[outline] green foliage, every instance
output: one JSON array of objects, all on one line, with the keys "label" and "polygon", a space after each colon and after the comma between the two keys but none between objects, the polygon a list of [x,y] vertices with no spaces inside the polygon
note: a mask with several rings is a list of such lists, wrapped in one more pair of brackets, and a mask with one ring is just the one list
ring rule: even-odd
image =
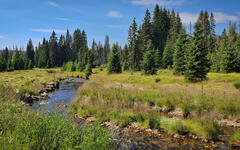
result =
[{"label": "green foliage", "polygon": [[155,116],[156,115],[151,115],[149,119],[149,127],[152,129],[160,129],[160,121],[159,117]]},{"label": "green foliage", "polygon": [[157,70],[157,68],[155,62],[155,58],[154,51],[152,43],[151,39],[150,41],[149,39],[147,47],[147,51],[145,53],[143,57],[143,59],[141,63],[142,67],[141,67],[144,74],[148,74],[146,75],[152,74],[156,74]]},{"label": "green foliage", "polygon": [[71,62],[66,62],[68,63],[64,64],[62,70],[65,71],[71,72],[72,71],[76,71],[76,68],[74,63],[70,61]]},{"label": "green foliage", "polygon": [[238,83],[234,83],[233,85],[236,89],[240,89],[240,82],[236,82]]},{"label": "green foliage", "polygon": [[92,73],[92,69],[90,64],[89,63],[86,65],[85,72],[86,79],[89,79],[89,77]]},{"label": "green foliage", "polygon": [[114,44],[112,48],[112,52],[111,50],[108,60],[108,64],[107,71],[109,73],[121,73],[121,68],[120,59],[120,55],[118,51],[118,48],[116,44]]},{"label": "green foliage", "polygon": [[0,56],[0,72],[6,71],[7,67],[6,61],[4,60],[2,56]]},{"label": "green foliage", "polygon": [[113,141],[112,143],[111,138],[106,130],[100,127],[99,125],[95,124],[85,129],[83,129],[81,137],[81,145],[74,148],[79,148],[83,150],[109,150],[113,149]]},{"label": "green foliage", "polygon": [[177,42],[176,40],[175,48],[173,56],[173,74],[176,75],[183,75],[185,71],[185,65],[186,61],[185,58],[186,44],[185,46],[186,42],[186,37],[185,32],[186,31],[182,30],[178,37]]},{"label": "green foliage", "polygon": [[152,74],[156,74],[157,70],[155,66],[154,57],[154,52],[152,49],[151,51],[147,51],[144,55],[142,63],[142,67],[144,75],[145,74],[149,74],[147,75]]},{"label": "green foliage", "polygon": [[208,65],[207,54],[207,50],[205,46],[204,45],[204,39],[203,30],[200,24],[196,22],[195,27],[194,35],[192,43],[190,47],[187,51],[186,66],[186,70],[184,75],[186,80],[192,82],[198,82],[206,79],[206,76],[209,70]]},{"label": "green foliage", "polygon": [[171,130],[175,132],[176,133],[180,134],[181,135],[185,135],[189,134],[190,131],[189,130],[187,127],[182,121],[178,120],[175,122],[176,123],[171,126]]},{"label": "green foliage", "polygon": [[231,142],[235,142],[240,143],[240,130],[239,128],[233,136],[232,134],[232,137],[230,139]]}]

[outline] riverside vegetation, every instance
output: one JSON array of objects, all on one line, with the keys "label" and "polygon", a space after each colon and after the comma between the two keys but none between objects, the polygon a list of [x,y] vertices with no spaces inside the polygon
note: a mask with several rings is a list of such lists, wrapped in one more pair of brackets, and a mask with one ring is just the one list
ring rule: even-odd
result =
[{"label": "riverside vegetation", "polygon": [[[106,71],[94,70],[95,73],[90,77],[90,81],[86,83],[79,91],[78,101],[71,107],[71,111],[84,118],[95,117],[100,123],[111,121],[116,123],[121,127],[126,127],[134,123],[145,128],[158,129],[165,129],[169,134],[190,135],[194,135],[201,138],[205,138],[209,140],[217,140],[221,132],[218,121],[222,119],[237,120],[240,116],[240,107],[239,90],[235,85],[239,82],[240,74],[233,73],[231,74],[209,73],[208,76],[208,80],[200,83],[190,83],[185,81],[183,76],[174,76],[172,71],[166,70],[159,70],[156,75],[143,75],[139,72],[135,72],[132,76],[130,72],[124,72],[121,74],[107,74]],[[239,143],[239,130],[232,136],[227,138],[226,141]],[[180,114],[178,114],[174,117],[170,117],[171,112],[175,110],[179,110]],[[168,115],[161,113],[166,111]]]},{"label": "riverside vegetation", "polygon": [[[110,136],[106,130],[94,124],[85,128],[77,128],[77,124],[67,116],[63,116],[58,114],[41,114],[37,112],[30,111],[20,100],[21,97],[27,94],[32,94],[37,95],[38,91],[42,89],[42,84],[57,80],[57,78],[65,78],[67,73],[63,73],[58,69],[45,70],[43,69],[33,69],[35,70],[23,71],[17,71],[5,73],[0,73],[0,141],[1,149],[34,149],[97,149],[112,149],[112,142]],[[77,76],[82,74],[76,72],[70,74]]]}]

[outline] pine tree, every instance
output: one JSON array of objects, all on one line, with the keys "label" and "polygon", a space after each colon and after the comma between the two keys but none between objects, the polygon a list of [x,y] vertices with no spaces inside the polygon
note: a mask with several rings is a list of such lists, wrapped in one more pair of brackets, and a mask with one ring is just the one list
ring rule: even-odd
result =
[{"label": "pine tree", "polygon": [[186,59],[185,61],[186,45],[185,47],[186,41],[186,37],[185,30],[182,30],[180,33],[176,42],[173,58],[173,74],[176,75],[184,75],[185,69],[185,65]]},{"label": "pine tree", "polygon": [[118,48],[116,44],[113,44],[112,48],[112,52],[111,50],[109,57],[108,62],[107,72],[110,73],[121,73],[121,69],[120,58]]},{"label": "pine tree", "polygon": [[3,49],[2,55],[3,59],[7,62],[9,58],[9,52],[7,46],[4,51]]},{"label": "pine tree", "polygon": [[142,69],[143,73],[149,75],[149,74],[153,75],[151,74],[156,74],[157,70],[157,68],[155,62],[155,55],[152,42],[153,41],[149,40],[147,46],[147,50],[144,54],[142,62],[141,61]]},{"label": "pine tree", "polygon": [[12,60],[13,69],[16,70],[20,70],[21,68],[20,64],[21,66],[20,61],[20,55],[18,50],[16,49],[13,55]]},{"label": "pine tree", "polygon": [[190,49],[187,50],[186,65],[186,70],[184,75],[186,80],[192,82],[197,82],[206,79],[206,76],[209,70],[208,65],[207,54],[207,50],[204,46],[204,36],[203,29],[202,25],[198,22],[197,22],[194,27],[194,33],[193,42],[191,45]]},{"label": "pine tree", "polygon": [[141,32],[138,34],[141,34],[142,38],[143,42],[142,40],[144,47],[145,50],[147,47],[148,40],[152,40],[152,29],[153,31],[152,26],[151,19],[151,15],[148,9],[147,8],[145,15],[141,29]]},{"label": "pine tree", "polygon": [[64,62],[67,62],[67,57],[66,59],[67,53],[67,51],[65,50],[67,50],[65,46],[67,46],[63,43],[65,43],[65,37],[62,35],[61,35],[58,42],[58,51],[57,56],[58,62],[58,66],[62,66]]},{"label": "pine tree", "polygon": [[121,60],[122,64],[122,67],[124,71],[128,70],[129,68],[129,59],[128,61],[129,56],[128,47],[129,46],[125,45],[123,51],[122,60],[121,58],[122,62]]},{"label": "pine tree", "polygon": [[81,47],[82,47],[83,42],[82,33],[80,29],[76,29],[73,34],[73,43],[72,47],[73,55],[72,61],[73,61],[77,60],[79,55],[78,56]]},{"label": "pine tree", "polygon": [[70,34],[69,30],[67,30],[66,37],[64,44],[65,50],[66,51],[65,62],[72,61],[74,60],[73,56],[72,45],[72,36]]},{"label": "pine tree", "polygon": [[139,71],[140,69],[141,52],[138,50],[137,43],[138,42],[137,39],[137,26],[135,18],[134,17],[133,23],[130,27],[129,29],[128,36],[128,43],[129,49],[128,47],[129,53],[129,61],[130,69],[135,71]]},{"label": "pine tree", "polygon": [[26,54],[28,59],[32,61],[33,63],[34,61],[34,47],[32,43],[32,40],[30,39],[27,45]]},{"label": "pine tree", "polygon": [[57,45],[57,40],[56,33],[53,31],[49,41],[49,60],[48,67],[53,67],[57,66],[58,62],[57,57],[58,46]]},{"label": "pine tree", "polygon": [[227,73],[229,72],[230,56],[230,51],[231,51],[229,46],[228,43],[228,39],[227,34],[225,28],[222,34],[219,48],[219,55],[218,53],[219,59],[219,71],[223,73]]},{"label": "pine tree", "polygon": [[107,64],[108,55],[109,55],[111,48],[110,50],[109,37],[110,36],[106,35],[105,40],[105,42],[103,50],[103,57],[104,59],[103,64]]},{"label": "pine tree", "polygon": [[5,60],[4,57],[0,56],[0,72],[6,71],[7,69],[7,65]]}]

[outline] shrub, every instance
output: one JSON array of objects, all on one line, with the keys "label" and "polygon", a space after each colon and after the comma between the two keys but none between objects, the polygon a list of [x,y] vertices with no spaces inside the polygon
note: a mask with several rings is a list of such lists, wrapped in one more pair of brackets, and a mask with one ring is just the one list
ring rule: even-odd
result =
[{"label": "shrub", "polygon": [[72,71],[76,71],[76,67],[73,62],[69,61],[71,62],[66,62],[68,63],[64,64],[62,70],[65,71],[71,72]]},{"label": "shrub", "polygon": [[233,85],[236,89],[240,89],[240,82],[236,82],[238,83],[234,83]]},{"label": "shrub", "polygon": [[156,78],[155,81],[157,83],[161,81],[161,79],[160,78]]}]

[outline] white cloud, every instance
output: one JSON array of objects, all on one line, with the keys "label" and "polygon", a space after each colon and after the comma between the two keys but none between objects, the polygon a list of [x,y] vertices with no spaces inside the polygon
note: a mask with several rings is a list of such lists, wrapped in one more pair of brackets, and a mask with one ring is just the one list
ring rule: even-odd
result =
[{"label": "white cloud", "polygon": [[128,26],[126,25],[107,25],[104,27],[113,28],[128,28]]},{"label": "white cloud", "polygon": [[71,19],[59,17],[54,18],[57,20],[64,21],[73,21]]},{"label": "white cloud", "polygon": [[131,0],[132,4],[139,5],[143,5],[145,6],[158,4],[162,6],[170,6],[179,5],[183,4],[185,0],[132,0],[132,2]]},{"label": "white cloud", "polygon": [[213,12],[216,22],[217,23],[226,23],[230,21],[238,21],[239,19],[239,17],[232,15],[225,14],[221,12]]},{"label": "white cloud", "polygon": [[0,34],[0,39],[4,39],[5,37],[1,35]]},{"label": "white cloud", "polygon": [[107,15],[108,17],[117,18],[122,18],[122,14],[121,16],[120,12],[116,11],[109,11]]},{"label": "white cloud", "polygon": [[59,5],[51,1],[49,1],[46,3],[50,6],[55,7],[59,7]]},{"label": "white cloud", "polygon": [[52,29],[32,29],[30,30],[36,32],[49,33],[53,33],[51,32],[55,31],[55,33],[66,33],[66,30],[62,30]]},{"label": "white cloud", "polygon": [[[228,23],[230,21],[239,21],[240,19],[238,16],[231,15],[225,14],[221,12],[213,12],[216,22],[217,23]],[[190,24],[190,21],[193,25],[196,22],[199,16],[199,14],[186,12],[182,12],[184,13],[180,13],[180,16],[182,20],[183,24]]]},{"label": "white cloud", "polygon": [[190,13],[186,12],[182,12],[184,13],[180,13],[180,16],[183,24],[188,24],[192,23],[193,24],[197,21],[199,14]]}]

